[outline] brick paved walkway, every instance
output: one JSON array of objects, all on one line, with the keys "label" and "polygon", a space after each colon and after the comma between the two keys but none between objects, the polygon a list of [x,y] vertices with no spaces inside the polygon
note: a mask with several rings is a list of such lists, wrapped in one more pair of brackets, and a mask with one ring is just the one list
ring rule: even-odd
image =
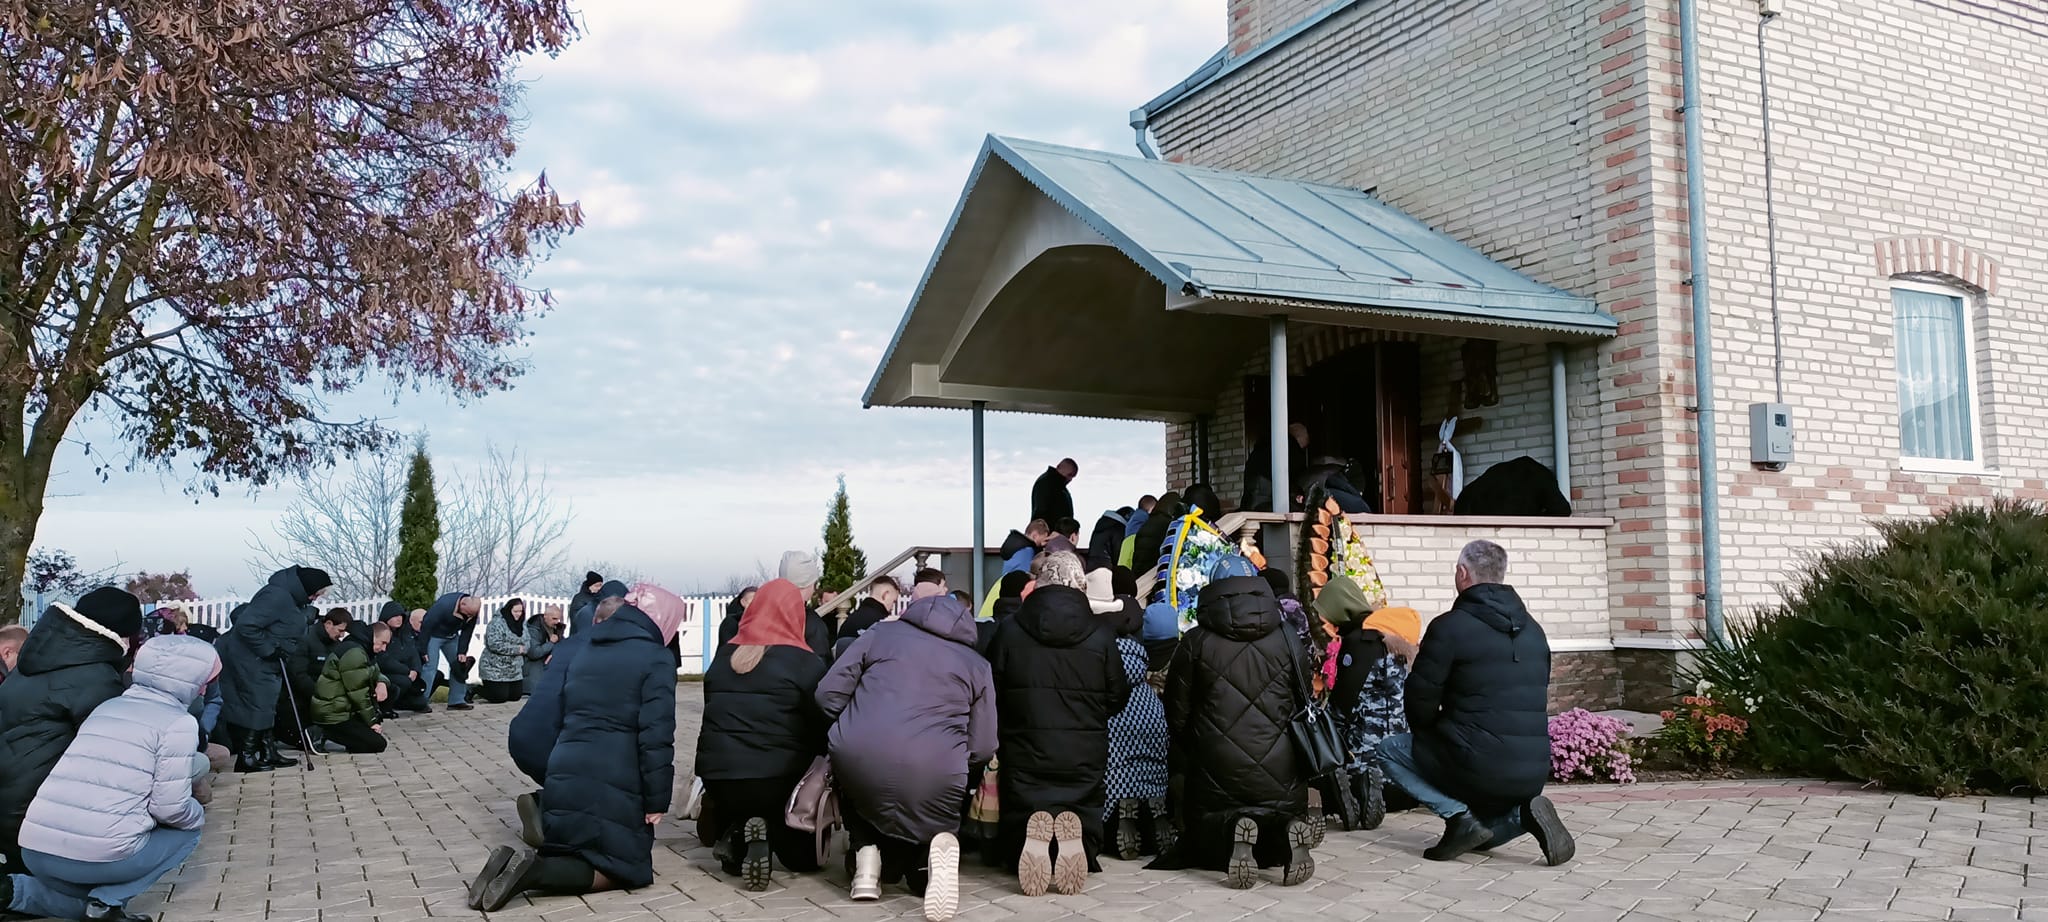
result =
[{"label": "brick paved walkway", "polygon": [[[1333,834],[1317,853],[1318,874],[1310,884],[1286,890],[1271,881],[1245,893],[1223,889],[1212,875],[1143,872],[1134,864],[1112,861],[1081,896],[1029,899],[1012,882],[974,866],[965,873],[962,920],[1318,920],[1682,920],[2048,919],[2048,801],[1973,798],[1944,801],[1864,793],[1825,783],[1723,783],[1561,789],[1556,799],[1579,840],[1579,859],[1563,869],[1544,868],[1526,839],[1494,854],[1443,864],[1423,862],[1418,853],[1441,829],[1424,813],[1397,814],[1375,833]],[[132,907],[172,922],[405,922],[433,918],[479,918],[463,906],[466,882],[492,846],[517,843],[512,797],[528,787],[504,754],[504,730],[517,705],[483,705],[468,714],[437,713],[391,723],[393,749],[382,756],[330,756],[319,772],[276,772],[224,784],[211,808],[203,844],[190,862]],[[917,918],[919,903],[896,889],[880,904],[851,904],[841,874],[785,876],[766,893],[748,894],[723,877],[688,823],[670,821],[659,832],[656,885],[641,891],[519,901],[492,919],[617,922]],[[679,781],[686,782],[701,707],[696,685],[684,685],[679,706]]]}]

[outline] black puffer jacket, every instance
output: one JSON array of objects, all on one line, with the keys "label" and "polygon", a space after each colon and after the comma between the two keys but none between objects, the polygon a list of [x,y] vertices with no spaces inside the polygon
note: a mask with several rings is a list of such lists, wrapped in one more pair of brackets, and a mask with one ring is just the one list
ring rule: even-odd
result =
[{"label": "black puffer jacket", "polygon": [[1279,604],[1266,580],[1255,575],[1221,579],[1203,587],[1198,604],[1198,624],[1182,636],[1169,667],[1164,703],[1173,744],[1171,770],[1185,779],[1180,808],[1185,829],[1214,817],[1242,811],[1271,811],[1293,816],[1306,816],[1308,784],[1297,771],[1296,756],[1286,732],[1290,718],[1303,707],[1297,638],[1284,625]]},{"label": "black puffer jacket", "polygon": [[588,631],[589,645],[570,663],[562,696],[561,730],[548,759],[542,798],[544,853],[574,854],[627,890],[649,885],[653,879],[652,855],[654,828],[643,821],[646,815],[668,811],[674,783],[675,679],[671,658],[653,621],[629,604]]},{"label": "black puffer jacket", "polygon": [[[1108,749],[1108,720],[1122,710],[1131,694],[1111,624],[1093,612],[1083,591],[1061,586],[1042,586],[1025,599],[1015,615],[1001,622],[988,651],[996,694],[1000,767],[999,776],[1003,842],[1021,847],[1026,820],[1035,811],[1079,813],[1089,843],[1100,843]],[[1006,844],[1004,856],[1015,856]]]},{"label": "black puffer jacket", "polygon": [[409,614],[399,602],[388,602],[380,614],[380,621],[388,625],[393,616],[401,617],[398,626],[392,627],[392,634],[385,652],[377,656],[377,665],[380,672],[398,679],[407,679],[409,673],[420,672],[424,651],[409,623]]},{"label": "black puffer jacket", "polygon": [[816,687],[827,671],[822,661],[809,651],[787,646],[768,646],[759,663],[746,673],[737,672],[731,662],[738,647],[728,643],[721,646],[703,680],[703,724],[697,742],[695,772],[701,779],[717,781],[791,778],[805,773],[814,758],[824,753],[826,721],[815,703]]},{"label": "black puffer jacket", "polygon": [[231,614],[231,627],[215,645],[222,662],[222,723],[254,730],[268,730],[274,726],[284,675],[279,666],[300,647],[314,614],[297,566],[275,572],[264,587]]},{"label": "black puffer jacket", "polygon": [[127,647],[78,621],[61,608],[53,607],[39,620],[20,651],[16,669],[0,687],[0,853],[5,853],[9,868],[21,868],[17,836],[29,804],[92,710],[124,691],[122,663]]},{"label": "black puffer jacket", "polygon": [[1114,509],[1104,512],[1095,523],[1091,532],[1087,552],[1087,563],[1090,569],[1116,565],[1125,534],[1127,519]]},{"label": "black puffer jacket", "polygon": [[329,639],[324,622],[316,621],[304,628],[304,637],[298,648],[286,659],[291,690],[301,703],[301,709],[311,698],[317,681],[324,671],[329,656],[335,652],[339,642]]},{"label": "black puffer jacket", "polygon": [[1547,700],[1550,655],[1545,634],[1511,586],[1482,583],[1462,591],[1450,612],[1431,620],[1405,687],[1405,709],[1415,740],[1415,755],[1422,772],[1442,789],[1483,813],[1498,813],[1540,795],[1550,770]]}]

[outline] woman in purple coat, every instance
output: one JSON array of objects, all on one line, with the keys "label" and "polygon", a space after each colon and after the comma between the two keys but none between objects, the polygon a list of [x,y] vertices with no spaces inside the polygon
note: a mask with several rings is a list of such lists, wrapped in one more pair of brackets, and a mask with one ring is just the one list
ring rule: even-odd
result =
[{"label": "woman in purple coat", "polygon": [[990,666],[975,650],[976,625],[969,609],[948,595],[915,601],[897,620],[885,621],[863,633],[818,684],[816,700],[823,713],[834,722],[828,734],[829,756],[852,844],[853,900],[879,900],[885,865],[924,897],[926,919],[936,922],[951,918],[958,906],[958,840],[970,767],[992,759],[998,742]]}]

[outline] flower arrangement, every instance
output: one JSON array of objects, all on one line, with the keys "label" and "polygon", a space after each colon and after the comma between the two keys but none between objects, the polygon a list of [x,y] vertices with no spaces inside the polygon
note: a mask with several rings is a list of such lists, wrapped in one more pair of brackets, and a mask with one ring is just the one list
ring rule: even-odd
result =
[{"label": "flower arrangement", "polygon": [[1552,779],[1559,782],[1584,781],[1625,784],[1635,783],[1634,764],[1629,725],[1622,720],[1592,713],[1582,708],[1576,708],[1549,718],[1549,734],[1551,741]]},{"label": "flower arrangement", "polygon": [[1239,553],[1237,546],[1197,516],[1192,514],[1187,516],[1172,530],[1162,548],[1157,582],[1152,601],[1164,601],[1173,605],[1179,614],[1180,627],[1183,633],[1195,624],[1196,604],[1202,587],[1209,583],[1212,570],[1218,562]]},{"label": "flower arrangement", "polygon": [[1723,768],[1745,755],[1749,740],[1749,721],[1729,711],[1724,702],[1711,696],[1711,688],[1702,682],[1695,694],[1681,698],[1681,707],[1660,712],[1665,724],[1651,737],[1657,755],[1694,766],[1716,769]]},{"label": "flower arrangement", "polygon": [[1339,516],[1335,518],[1336,532],[1335,552],[1331,558],[1332,575],[1349,578],[1359,585],[1372,608],[1377,609],[1388,605],[1387,591],[1364,541],[1357,535],[1348,519]]}]

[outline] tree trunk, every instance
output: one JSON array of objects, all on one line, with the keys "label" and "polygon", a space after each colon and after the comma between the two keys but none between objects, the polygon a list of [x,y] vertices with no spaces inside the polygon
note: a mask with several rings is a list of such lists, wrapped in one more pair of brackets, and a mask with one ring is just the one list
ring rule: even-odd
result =
[{"label": "tree trunk", "polygon": [[[13,624],[20,618],[24,602],[21,594],[25,580],[26,559],[32,547],[42,507],[40,494],[32,498],[17,492],[17,487],[25,478],[17,476],[30,462],[18,458],[0,458],[0,625]],[[44,480],[48,473],[45,469],[37,480]]]}]

